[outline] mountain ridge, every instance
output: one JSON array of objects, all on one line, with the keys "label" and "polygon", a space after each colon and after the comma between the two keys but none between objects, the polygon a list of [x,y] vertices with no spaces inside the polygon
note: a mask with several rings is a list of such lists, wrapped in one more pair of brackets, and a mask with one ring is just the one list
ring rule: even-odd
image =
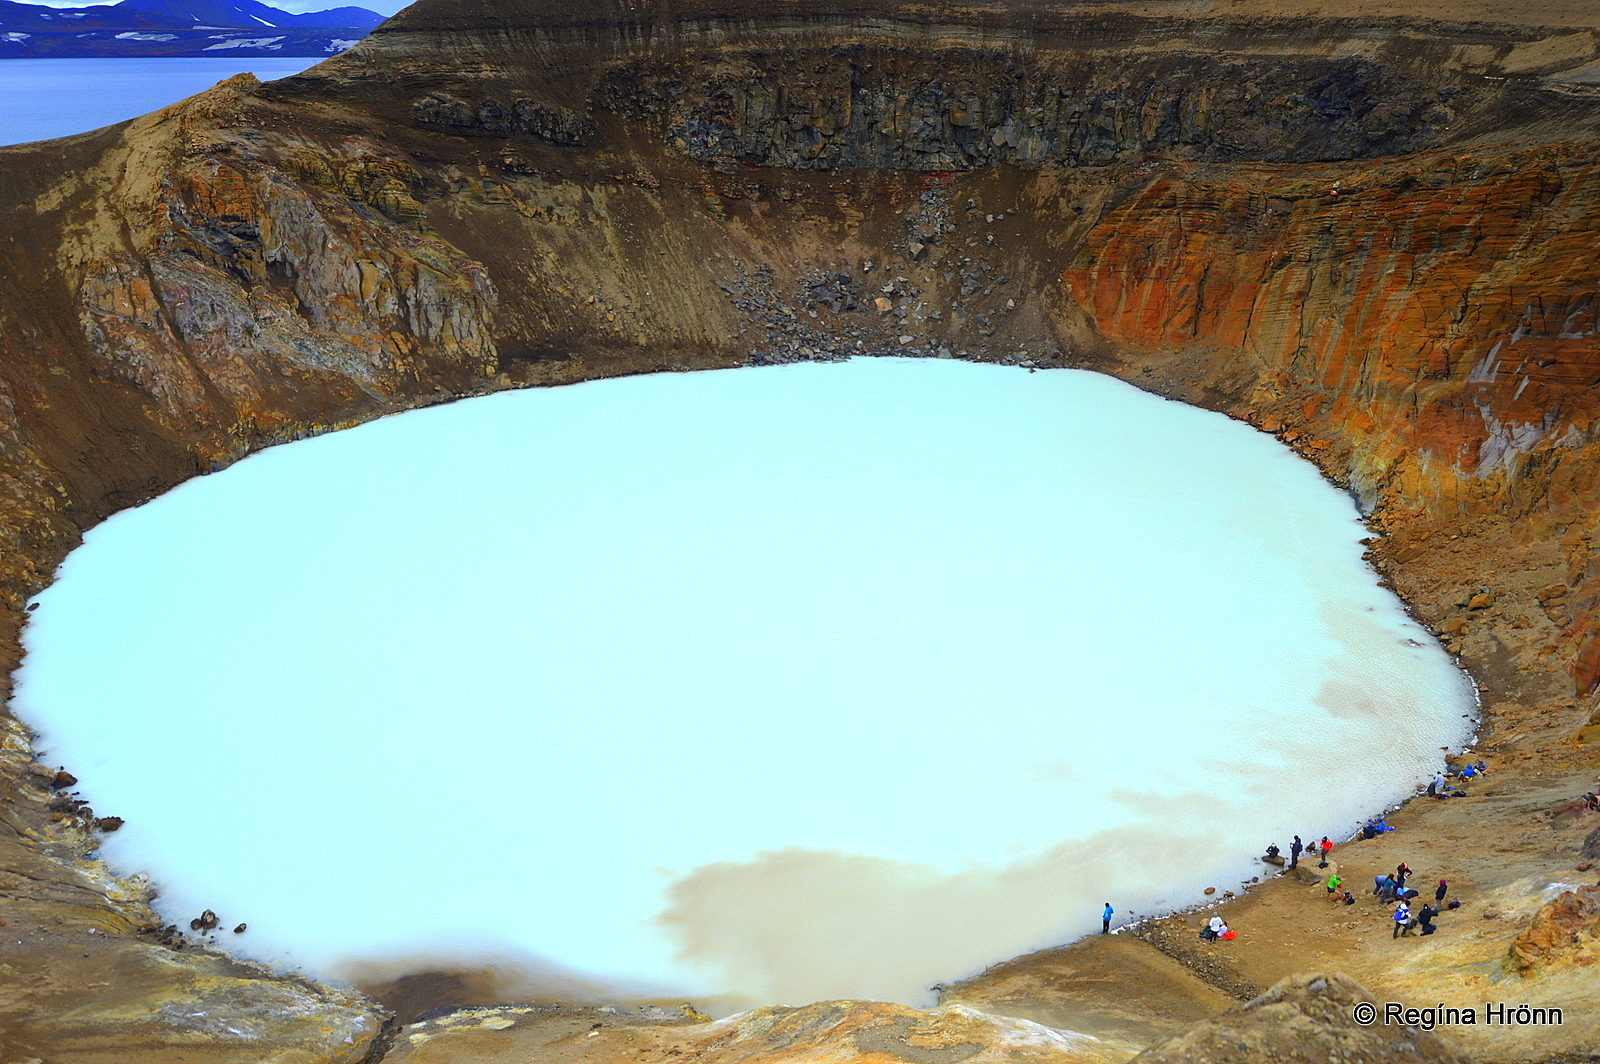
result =
[{"label": "mountain ridge", "polygon": [[0,0],[0,58],[180,57],[277,55],[282,56],[314,56],[336,54],[350,47],[384,20],[381,14],[361,7],[347,6],[296,14],[253,0],[122,0],[116,4],[56,9],[12,0]]}]

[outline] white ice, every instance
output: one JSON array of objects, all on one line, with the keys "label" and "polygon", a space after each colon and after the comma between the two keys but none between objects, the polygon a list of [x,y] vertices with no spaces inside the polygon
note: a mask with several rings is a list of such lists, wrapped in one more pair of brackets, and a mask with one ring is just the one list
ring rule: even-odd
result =
[{"label": "white ice", "polygon": [[512,959],[588,986],[780,1003],[853,996],[927,1004],[929,985],[1098,928],[1101,903],[1144,914],[1268,870],[1254,859],[1268,843],[1348,833],[1362,817],[1410,792],[1469,731],[1469,685],[1360,561],[1363,528],[1349,500],[1268,435],[1095,374],[877,358],[838,364],[641,377],[478,398],[272,449],[103,523],[67,561],[31,619],[17,701],[51,761],[70,767],[99,812],[128,819],[104,850],[120,868],[155,873],[169,918],[182,922],[208,907],[251,930],[227,943],[254,957],[338,978],[360,965]]}]

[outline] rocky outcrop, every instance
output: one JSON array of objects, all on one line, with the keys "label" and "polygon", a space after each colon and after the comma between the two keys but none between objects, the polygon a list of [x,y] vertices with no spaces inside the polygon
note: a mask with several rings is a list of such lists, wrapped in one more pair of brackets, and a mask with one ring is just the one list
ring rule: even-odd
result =
[{"label": "rocky outcrop", "polygon": [[695,1064],[727,1064],[778,1059],[811,1062],[864,1059],[901,1064],[997,1064],[1001,1062],[1035,1062],[1039,1064],[1109,1064],[1127,1059],[1129,1048],[1019,1020],[989,1015],[956,1004],[926,1011],[879,1003],[843,1001],[815,1003],[796,1008],[758,1008],[712,1024],[643,1026],[606,1015],[572,1034],[564,1032],[563,1013],[531,1008],[457,1010],[410,1026],[399,1033],[388,1064],[467,1062],[479,1059],[521,1059],[548,1064],[580,1057],[622,1059],[648,1064],[676,1061]]},{"label": "rocky outcrop", "polygon": [[1192,1031],[1149,1048],[1134,1058],[1134,1064],[1186,1064],[1198,1061],[1228,1061],[1232,1064],[1265,1064],[1269,1062],[1317,1062],[1360,1059],[1411,1064],[1467,1064],[1468,1058],[1416,1023],[1357,1022],[1358,1006],[1373,1004],[1374,996],[1341,972],[1289,978],[1235,1011],[1197,1025]]},{"label": "rocky outcrop", "polygon": [[543,106],[525,98],[515,100],[509,106],[493,99],[485,99],[475,103],[442,93],[430,93],[413,104],[412,109],[416,122],[420,125],[462,135],[504,137],[527,134],[549,143],[568,146],[582,146],[594,137],[593,124],[561,108]]},{"label": "rocky outcrop", "polygon": [[905,56],[856,46],[778,64],[759,53],[701,68],[655,70],[630,65],[608,72],[600,98],[621,114],[660,122],[670,143],[697,160],[825,170],[847,167],[880,167],[929,171],[963,170],[995,164],[1101,166],[1133,153],[1180,151],[1202,159],[1257,158],[1306,161],[1387,155],[1436,145],[1454,122],[1460,86],[1438,87],[1356,57],[1330,63],[1289,59],[1250,63],[1116,56],[1061,70],[1046,57],[1031,63],[1012,53],[953,48]]},{"label": "rocky outcrop", "polygon": [[1509,962],[1513,970],[1526,975],[1538,969],[1562,963],[1591,966],[1600,958],[1595,947],[1600,935],[1600,884],[1562,892],[1535,912],[1528,925],[1517,934],[1510,949]]},{"label": "rocky outcrop", "polygon": [[383,403],[419,381],[429,361],[468,377],[489,373],[495,364],[489,322],[495,291],[480,267],[439,241],[414,231],[423,211],[412,195],[409,166],[378,145],[351,138],[333,158],[292,141],[278,145],[282,168],[241,142],[221,139],[200,145],[154,205],[161,219],[151,244],[133,251],[112,250],[85,263],[79,294],[81,323],[89,348],[110,375],[145,392],[168,425],[192,431],[219,418],[263,424],[281,423],[302,410],[306,395],[321,394],[345,405],[364,395]]},{"label": "rocky outcrop", "polygon": [[[1154,180],[1098,223],[1064,280],[1103,336],[1134,347],[1173,350],[1204,343],[1243,353],[1264,380],[1260,402],[1272,402],[1271,381],[1280,381],[1319,418],[1338,425],[1363,494],[1375,500],[1378,478],[1398,477],[1392,502],[1444,512],[1460,508],[1476,485],[1518,478],[1534,452],[1576,452],[1590,441],[1596,411],[1594,276],[1572,266],[1600,229],[1600,157],[1589,140],[1571,140],[1531,149],[1428,153],[1389,165],[1326,170],[1309,185],[1303,168],[1257,168],[1231,173],[1226,184],[1194,179],[1188,167]],[[1417,465],[1432,461],[1438,471],[1396,471],[1394,458]]]},{"label": "rocky outcrop", "polygon": [[[824,170],[867,167],[922,171],[965,170],[997,164],[1099,166],[1157,153],[1210,162],[1248,160],[1294,163],[1400,156],[1509,126],[1594,123],[1581,70],[1599,55],[1592,34],[1562,29],[1437,21],[1405,27],[1380,17],[1205,17],[1177,32],[1166,17],[1120,7],[1006,9],[981,5],[836,4],[825,8],[787,2],[764,7],[761,31],[732,26],[717,5],[621,5],[576,17],[546,5],[526,4],[516,10],[517,44],[503,37],[503,18],[473,4],[405,12],[382,26],[336,75],[317,78],[319,92],[339,94],[342,78],[418,87],[411,118],[423,126],[474,136],[528,136],[573,145],[606,133],[617,148],[643,128],[702,163]],[[444,49],[474,34],[487,42],[471,64],[454,63]],[[528,95],[527,61],[534,54],[537,73],[550,72],[540,98]],[[604,24],[624,43],[615,49],[592,30]],[[1569,70],[1576,81],[1559,97],[1551,90]]]}]

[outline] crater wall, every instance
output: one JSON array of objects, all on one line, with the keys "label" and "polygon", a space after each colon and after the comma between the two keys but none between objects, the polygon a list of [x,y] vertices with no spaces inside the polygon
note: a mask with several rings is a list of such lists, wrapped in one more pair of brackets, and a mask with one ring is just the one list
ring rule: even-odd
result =
[{"label": "crater wall", "polygon": [[[10,665],[27,602],[86,528],[111,513],[264,446],[465,394],[622,374],[893,353],[1099,369],[1275,431],[1352,492],[1371,518],[1374,562],[1483,683],[1487,746],[1507,773],[1506,799],[1483,816],[1511,833],[1536,775],[1591,772],[1600,652],[1595,535],[1596,238],[1600,47],[1582,13],[1557,3],[1508,15],[1466,1],[1422,11],[1404,4],[1236,5],[847,3],[516,5],[423,0],[342,57],[270,86],[243,75],[153,116],[70,139],[0,150],[0,621]],[[4,861],[37,869],[13,895],[36,946],[20,971],[10,1049],[183,1044],[179,1026],[112,1023],[108,988],[26,981],[65,949],[193,973],[186,955],[136,932],[150,914],[79,864],[94,818],[49,789],[16,728],[6,767]],[[349,1042],[345,1060],[373,1051],[382,1010],[345,1003]],[[255,1044],[205,1034],[214,1059],[261,1059],[260,1046],[301,1036],[268,1023]],[[260,972],[232,974],[264,993],[280,984]],[[1532,873],[1506,857],[1503,878]]]}]

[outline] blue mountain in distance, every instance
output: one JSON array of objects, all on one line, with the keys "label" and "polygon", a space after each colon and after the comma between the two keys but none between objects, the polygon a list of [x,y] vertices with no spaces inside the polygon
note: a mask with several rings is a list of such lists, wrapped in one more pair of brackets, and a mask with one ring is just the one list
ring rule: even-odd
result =
[{"label": "blue mountain in distance", "polygon": [[123,0],[116,4],[54,9],[37,4],[0,0],[0,58],[313,56],[331,55],[347,49],[385,19],[382,14],[352,5],[308,13],[291,13],[254,0]]},{"label": "blue mountain in distance", "polygon": [[370,10],[351,6],[301,14],[292,13],[252,0],[122,0],[109,8],[115,12],[135,13],[170,26],[192,26],[199,24],[215,27],[251,28],[263,26],[274,28],[344,28],[359,27],[369,31],[383,20],[384,16]]}]

